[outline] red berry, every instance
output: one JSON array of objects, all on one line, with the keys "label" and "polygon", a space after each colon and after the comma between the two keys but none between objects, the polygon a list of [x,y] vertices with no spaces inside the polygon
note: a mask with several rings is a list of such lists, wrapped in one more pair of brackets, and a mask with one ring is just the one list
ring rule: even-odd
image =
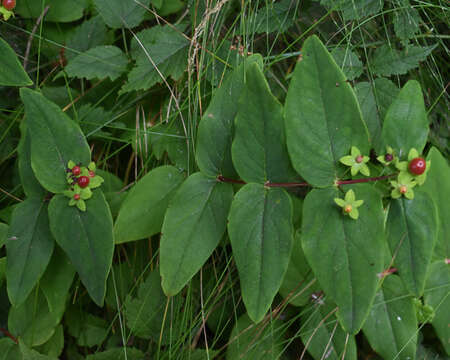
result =
[{"label": "red berry", "polygon": [[80,195],[79,194],[75,194],[73,197],[74,200],[79,200],[80,199]]},{"label": "red berry", "polygon": [[393,159],[394,158],[392,154],[387,153],[386,155],[385,153],[384,160],[387,162],[391,162]]},{"label": "red berry", "polygon": [[350,213],[352,210],[352,206],[350,205],[346,205],[344,208],[344,212],[346,213]]},{"label": "red berry", "polygon": [[8,10],[10,11],[15,8],[16,4],[16,0],[3,0],[3,7]]},{"label": "red berry", "polygon": [[415,175],[420,175],[424,173],[426,168],[426,162],[423,158],[419,157],[418,157],[411,160],[408,167],[410,172]]},{"label": "red berry", "polygon": [[72,174],[76,176],[80,175],[81,171],[81,170],[80,166],[77,165],[73,167],[71,171],[72,171]]},{"label": "red berry", "polygon": [[403,186],[400,186],[399,191],[401,194],[405,194],[407,191],[408,190],[406,186],[405,185],[401,185]]},{"label": "red berry", "polygon": [[362,155],[358,155],[355,160],[357,163],[361,163],[363,160],[363,156]]},{"label": "red berry", "polygon": [[91,170],[89,170],[89,177],[92,177],[90,178],[95,177],[95,172]]},{"label": "red berry", "polygon": [[89,177],[85,176],[82,176],[78,178],[78,185],[82,188],[84,188],[88,186],[90,181]]}]

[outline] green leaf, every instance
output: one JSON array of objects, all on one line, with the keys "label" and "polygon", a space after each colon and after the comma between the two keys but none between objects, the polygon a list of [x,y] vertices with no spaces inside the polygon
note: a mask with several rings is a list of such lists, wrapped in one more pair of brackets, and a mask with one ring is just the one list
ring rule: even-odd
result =
[{"label": "green leaf", "polygon": [[102,79],[108,77],[113,81],[117,79],[126,69],[128,60],[125,54],[117,47],[109,45],[103,45],[92,48],[77,56],[69,62],[65,69],[69,77],[92,79]]},{"label": "green leaf", "polygon": [[230,184],[218,182],[214,179],[209,179],[200,173],[195,173],[188,178],[178,189],[170,203],[164,219],[160,244],[160,268],[162,280],[162,287],[165,293],[170,296],[178,293],[203,265],[217,246],[225,231],[228,212],[232,201],[233,189]]},{"label": "green leaf", "polygon": [[85,212],[81,212],[75,207],[69,207],[65,196],[57,195],[52,198],[49,207],[50,228],[57,242],[66,253],[77,271],[90,296],[98,306],[102,306],[106,289],[106,281],[111,265],[114,247],[114,243],[112,231],[112,219],[110,211],[103,194],[100,190],[95,190],[91,199],[87,200],[87,208]]},{"label": "green leaf", "polygon": [[135,348],[126,347],[120,347],[116,348],[112,348],[102,352],[98,352],[87,356],[85,360],[143,360],[147,359],[146,355],[140,350]]},{"label": "green leaf", "polygon": [[138,286],[137,297],[127,296],[124,306],[125,308],[124,313],[127,326],[135,336],[146,339],[152,339],[158,343],[161,332],[163,330],[163,343],[170,343],[170,323],[165,323],[164,330],[162,326],[164,323],[164,311],[168,300],[164,294],[161,285],[159,271],[153,271],[148,276],[145,281]]},{"label": "green leaf", "polygon": [[61,302],[59,307],[50,311],[48,307],[46,299],[41,291],[35,290],[26,300],[26,301],[17,307],[12,306],[9,311],[8,318],[8,328],[11,333],[20,338],[29,346],[36,346],[41,345],[48,341],[53,336],[56,327],[60,322],[64,313],[65,307],[65,302]]},{"label": "green leaf", "polygon": [[331,53],[336,63],[342,70],[348,80],[352,80],[359,77],[363,72],[363,65],[361,61],[357,55],[348,48],[336,47]]},{"label": "green leaf", "polygon": [[235,177],[235,172],[231,158],[231,149],[234,123],[234,119],[238,110],[238,102],[244,86],[245,72],[246,67],[252,63],[256,63],[262,68],[262,57],[259,55],[253,55],[233,71],[216,91],[213,96],[201,120],[198,130],[196,153],[196,158],[199,168],[205,175],[213,177],[220,175],[227,177]]},{"label": "green leaf", "polygon": [[383,250],[384,235],[383,231],[384,217],[382,205],[379,193],[371,186],[364,184],[357,186],[352,186],[357,198],[364,200],[364,205],[359,208],[359,218],[355,220],[343,215],[341,209],[334,202],[334,198],[338,197],[338,190],[333,188],[312,190],[306,197],[303,210],[302,238],[302,244],[305,255],[320,285],[328,296],[332,298],[339,308],[337,316],[345,331],[355,334],[359,331],[367,315],[377,290],[378,279],[377,274],[382,271],[383,265]]},{"label": "green leaf", "polygon": [[107,25],[112,28],[133,28],[139,25],[143,20],[150,2],[150,0],[144,0],[139,2],[118,0],[94,0],[94,3],[99,13]]},{"label": "green leaf", "polygon": [[396,358],[407,359],[414,359],[416,351],[418,327],[415,309],[412,296],[409,296],[399,277],[395,275],[385,277],[381,288],[377,293],[373,306],[363,327],[363,331],[373,349],[385,359],[392,359]]},{"label": "green leaf", "polygon": [[169,202],[175,191],[184,180],[184,176],[179,170],[172,166],[162,166],[152,170],[136,183],[125,199],[122,205],[115,223],[114,232],[116,244],[145,238],[151,236],[160,232]]},{"label": "green leaf", "polygon": [[270,33],[275,32],[284,33],[292,26],[296,17],[296,13],[299,5],[297,3],[290,0],[282,0],[276,3],[272,2],[268,2],[267,5],[257,10],[255,15],[249,18],[248,27],[249,28],[244,30],[246,35],[257,33]]},{"label": "green leaf", "polygon": [[0,359],[3,360],[23,360],[20,350],[17,344],[9,338],[8,337],[4,337],[0,339]]},{"label": "green leaf", "polygon": [[65,317],[69,334],[75,338],[78,346],[88,347],[99,346],[104,342],[108,334],[108,322],[104,319],[93,315],[73,306],[66,312]]},{"label": "green leaf", "polygon": [[395,84],[389,80],[384,78],[377,78],[372,83],[366,82],[359,82],[354,88],[360,105],[363,116],[368,128],[372,145],[377,154],[384,154],[385,148],[381,138],[383,120],[387,111],[393,100],[397,97],[399,90]]},{"label": "green leaf", "polygon": [[67,41],[65,53],[65,58],[69,61],[78,55],[92,48],[108,43],[108,30],[100,16],[98,15],[88,20],[82,22],[82,24],[78,26],[70,36]]},{"label": "green leaf", "polygon": [[450,273],[449,264],[442,260],[431,264],[426,283],[426,289],[424,295],[425,304],[433,307],[435,311],[435,315],[432,321],[432,324],[448,356],[450,356],[450,328],[448,324],[450,324]]},{"label": "green leaf", "polygon": [[228,230],[233,251],[233,255],[238,269],[243,300],[250,318],[255,322],[261,321],[271,305],[273,300],[281,285],[289,262],[293,241],[293,230],[292,217],[293,209],[291,201],[285,190],[280,188],[266,188],[260,184],[246,184],[236,195],[232,204],[229,216]]},{"label": "green leaf", "polygon": [[384,122],[382,130],[382,140],[384,144],[393,148],[399,156],[406,156],[412,147],[421,153],[426,143],[428,137],[429,125],[420,84],[414,80],[409,80],[401,90],[397,97],[388,109]]},{"label": "green leaf", "polygon": [[421,19],[418,11],[414,8],[412,6],[409,0],[402,0],[397,4],[399,5],[393,15],[393,19],[394,29],[396,36],[404,41],[409,39],[414,38],[415,34],[420,30],[419,25]]},{"label": "green leaf", "polygon": [[163,81],[162,76],[166,79],[170,77],[177,81],[183,74],[187,65],[189,46],[189,41],[183,36],[180,30],[167,26],[157,25],[140,32],[136,35],[132,42],[132,55],[137,64],[131,71],[128,76],[128,81],[121,89],[122,93],[134,90],[145,90],[150,88],[154,85]]},{"label": "green leaf", "polygon": [[75,274],[75,270],[67,257],[63,251],[59,246],[56,246],[49,264],[39,283],[40,288],[47,300],[48,306],[51,312],[60,307],[64,304],[68,296],[70,287],[71,287]]},{"label": "green leaf", "polygon": [[57,360],[57,358],[55,357],[48,356],[40,353],[35,350],[28,347],[27,346],[24,342],[19,340],[19,347],[23,357],[23,360]]},{"label": "green leaf", "polygon": [[360,110],[354,93],[342,72],[317,36],[312,36],[305,41],[302,50],[302,59],[297,64],[288,91],[285,108],[285,116],[287,144],[292,163],[297,172],[309,183],[315,186],[322,187],[332,185],[337,177],[342,176],[345,169],[338,164],[340,158],[348,154],[352,145],[358,147],[363,154],[369,154],[369,146],[367,129],[362,119]]},{"label": "green leaf", "polygon": [[291,305],[298,306],[305,306],[310,302],[312,294],[320,290],[311,268],[307,262],[301,246],[301,232],[299,229],[295,235],[292,252],[287,270],[280,288],[279,292],[284,298],[288,300]]},{"label": "green leaf", "polygon": [[21,88],[20,95],[25,106],[26,120],[27,127],[32,135],[31,138],[31,166],[39,182],[48,190],[55,193],[62,192],[67,189],[66,172],[66,167],[69,160],[72,160],[77,163],[88,164],[90,161],[90,149],[79,127],[66,115],[61,110],[57,105],[49,101],[38,92],[25,88]]},{"label": "green leaf", "polygon": [[0,52],[2,55],[2,60],[0,68],[0,85],[7,86],[26,86],[34,84],[20,63],[13,49],[9,45],[6,41],[0,38]]},{"label": "green leaf", "polygon": [[247,182],[257,182],[262,184],[268,182],[283,182],[295,179],[296,175],[291,166],[285,143],[284,126],[282,112],[282,106],[272,94],[262,72],[257,64],[253,63],[246,68],[246,80],[244,89],[239,101],[238,110],[235,121],[235,135],[231,150],[233,163],[240,177]]},{"label": "green leaf", "polygon": [[41,14],[46,5],[50,7],[45,17],[45,20],[51,22],[72,22],[82,18],[84,9],[88,6],[88,1],[82,0],[78,1],[68,0],[45,0],[45,2],[32,0],[22,0],[17,2],[17,7],[13,10],[23,18],[32,18],[37,19]]},{"label": "green leaf", "polygon": [[437,213],[439,222],[437,240],[434,252],[434,257],[440,259],[450,258],[450,242],[448,239],[450,232],[450,223],[449,219],[450,209],[450,202],[448,201],[450,198],[450,168],[445,157],[434,147],[428,152],[427,161],[431,161],[431,166],[427,174],[427,179],[422,188],[426,192],[431,196],[437,209]]},{"label": "green leaf", "polygon": [[285,330],[283,329],[284,323],[277,319],[269,321],[271,323],[253,324],[251,319],[244,313],[237,321],[230,335],[229,342],[227,349],[226,360],[252,359],[265,360],[279,359],[283,351],[283,341],[282,337]]},{"label": "green leaf", "polygon": [[13,214],[6,244],[7,254],[7,281],[9,298],[12,304],[16,306],[24,302],[44,272],[50,260],[54,247],[54,240],[49,228],[49,221],[47,211],[47,205],[39,198],[28,198],[16,207]]},{"label": "green leaf", "polygon": [[[345,333],[337,321],[336,317],[333,313],[336,307],[333,303],[322,296],[317,299],[315,303],[306,308],[302,313],[301,319],[303,324],[301,329],[300,336],[304,344],[308,344],[307,351],[317,360],[321,360],[325,358],[328,360],[357,360],[357,351],[355,337]],[[343,357],[345,351],[345,359]]]},{"label": "green leaf", "polygon": [[25,194],[29,197],[40,197],[41,199],[45,196],[47,192],[41,185],[36,178],[31,166],[31,135],[26,127],[25,122],[21,122],[21,138],[18,147],[18,166],[20,178],[23,190]]},{"label": "green leaf", "polygon": [[436,240],[438,223],[437,220],[436,209],[431,197],[423,191],[417,190],[413,201],[402,197],[396,200],[391,201],[386,226],[387,237],[391,253],[395,256],[394,261],[394,265],[399,271],[400,276],[408,292],[418,297],[422,296],[424,289],[426,276],[432,256],[433,250]]},{"label": "green leaf", "polygon": [[389,44],[385,44],[376,49],[371,62],[371,69],[375,74],[385,76],[406,74],[410,70],[418,67],[420,62],[425,60],[430,53],[436,48],[437,44],[430,46],[423,47],[417,46],[409,46],[401,52],[391,48]]},{"label": "green leaf", "polygon": [[64,332],[63,327],[61,324],[57,326],[53,335],[47,342],[37,348],[40,353],[46,354],[53,357],[59,358],[63,350],[64,346]]},{"label": "green leaf", "polygon": [[382,10],[384,2],[383,0],[320,0],[320,3],[330,9],[342,11],[343,15],[345,21],[352,20],[358,20],[373,14],[375,14]]},{"label": "green leaf", "polygon": [[8,225],[0,222],[0,248],[2,248],[6,241],[9,227]]}]

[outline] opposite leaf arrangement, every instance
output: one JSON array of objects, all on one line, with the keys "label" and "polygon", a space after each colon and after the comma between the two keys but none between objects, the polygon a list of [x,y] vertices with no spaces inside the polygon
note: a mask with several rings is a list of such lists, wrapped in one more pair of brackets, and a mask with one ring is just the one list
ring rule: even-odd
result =
[{"label": "opposite leaf arrangement", "polygon": [[[446,221],[445,198],[437,190],[441,176],[449,177],[449,170],[440,152],[433,148],[423,155],[429,126],[420,85],[414,80],[408,81],[388,108],[380,138],[387,153],[369,157],[372,135],[363,117],[353,89],[319,38],[313,35],[305,41],[289,87],[284,107],[272,94],[264,74],[262,56],[253,55],[242,61],[226,78],[214,94],[199,124],[195,157],[198,172],[186,174],[171,164],[155,168],[136,182],[124,199],[114,223],[108,203],[99,187],[104,180],[97,173],[85,138],[79,126],[40,93],[27,89],[20,90],[26,113],[19,159],[31,159],[31,165],[18,166],[22,177],[27,176],[30,182],[23,185],[29,198],[14,210],[9,238],[17,237],[28,208],[39,208],[40,218],[35,222],[48,236],[44,238],[31,238],[35,247],[42,248],[39,264],[29,259],[29,267],[8,262],[8,294],[13,305],[21,306],[44,273],[53,252],[53,238],[66,253],[91,297],[100,307],[103,303],[115,245],[146,238],[161,233],[159,253],[162,291],[169,297],[178,294],[198,272],[218,246],[231,246],[239,276],[242,296],[249,318],[256,323],[264,320],[278,292],[294,304],[290,297],[311,274],[317,279],[317,288],[304,289],[308,295],[297,306],[309,305],[309,296],[320,291],[326,296],[319,320],[335,313],[340,324],[336,338],[345,341],[345,359],[356,359],[355,335],[362,329],[374,349],[388,359],[400,351],[403,358],[415,358],[418,322],[431,322],[443,343],[448,335],[445,311],[436,306],[441,298],[424,295],[425,288],[431,287],[432,270],[448,258],[448,240],[438,224]],[[8,259],[20,251],[20,244],[10,239],[7,244]],[[379,319],[392,324],[392,333],[380,335]],[[399,275],[378,276],[394,265]],[[25,279],[16,287],[17,268]],[[400,307],[404,318],[402,323],[394,318]],[[295,287],[286,282],[296,270]],[[54,193],[47,210],[47,191]],[[396,343],[396,348],[385,346],[384,342]],[[400,298],[402,303],[390,302],[391,298]],[[66,231],[75,225],[79,231]]]}]

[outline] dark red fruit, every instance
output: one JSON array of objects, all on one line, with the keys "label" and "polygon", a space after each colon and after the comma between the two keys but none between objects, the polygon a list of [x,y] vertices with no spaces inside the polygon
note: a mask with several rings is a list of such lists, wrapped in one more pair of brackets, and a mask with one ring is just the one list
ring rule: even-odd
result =
[{"label": "dark red fruit", "polygon": [[73,199],[78,200],[80,199],[80,195],[79,194],[75,194],[73,197]]},{"label": "dark red fruit", "polygon": [[384,160],[387,162],[391,162],[393,160],[394,156],[391,154],[387,153],[386,155],[385,153]]},{"label": "dark red fruit", "polygon": [[363,156],[362,155],[358,155],[355,160],[357,163],[361,163],[363,160]]},{"label": "dark red fruit", "polygon": [[78,178],[78,185],[82,188],[84,188],[88,186],[90,181],[89,177],[85,176],[82,176]]},{"label": "dark red fruit", "polygon": [[89,177],[92,177],[90,178],[95,177],[95,172],[91,170],[89,170]]},{"label": "dark red fruit", "polygon": [[3,0],[3,7],[8,10],[10,11],[15,8],[16,4],[16,0]]},{"label": "dark red fruit", "polygon": [[424,173],[426,168],[426,162],[423,158],[419,157],[418,157],[411,160],[408,167],[410,172],[415,175],[420,175]]},{"label": "dark red fruit", "polygon": [[71,171],[72,171],[72,174],[76,176],[80,175],[81,171],[81,170],[80,166],[77,165],[73,167]]}]

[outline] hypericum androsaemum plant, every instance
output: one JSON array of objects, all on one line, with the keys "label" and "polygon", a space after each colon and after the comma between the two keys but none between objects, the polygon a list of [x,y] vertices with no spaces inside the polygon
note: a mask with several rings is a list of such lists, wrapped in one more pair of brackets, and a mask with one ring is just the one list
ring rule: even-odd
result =
[{"label": "hypericum androsaemum plant", "polygon": [[[294,306],[302,306],[298,334],[304,343],[302,356],[307,350],[314,358],[357,359],[357,335],[361,330],[372,348],[384,358],[415,358],[419,323],[431,322],[443,344],[449,335],[442,304],[448,301],[443,291],[448,274],[448,241],[441,225],[449,213],[442,181],[449,178],[448,164],[437,149],[426,147],[429,128],[421,87],[414,79],[406,83],[386,109],[382,122],[363,116],[353,88],[336,63],[340,48],[331,55],[316,35],[306,39],[289,84],[284,104],[273,94],[267,80],[262,55],[242,52],[226,66],[231,68],[209,100],[196,129],[173,126],[173,121],[156,125],[148,139],[156,159],[173,163],[152,168],[126,191],[109,191],[115,178],[108,172],[99,175],[86,139],[94,135],[107,138],[112,134],[95,131],[97,116],[104,116],[109,124],[111,113],[83,105],[73,113],[76,122],[39,91],[22,88],[19,93],[24,106],[17,166],[26,199],[14,208],[8,232],[6,272],[7,294],[12,305],[8,325],[12,338],[20,337],[21,352],[54,341],[63,331],[61,318],[79,346],[90,347],[101,345],[106,337],[101,329],[91,337],[81,336],[85,328],[106,329],[101,319],[90,313],[84,324],[77,307],[69,305],[68,298],[89,304],[88,295],[97,306],[117,309],[123,348],[147,338],[162,347],[184,349],[194,331],[194,346],[202,335],[193,324],[185,335],[178,329],[179,322],[166,321],[168,314],[187,314],[186,299],[195,298],[196,275],[200,272],[202,321],[200,331],[215,324],[203,311],[204,291],[213,293],[238,282],[246,314],[236,308],[223,310],[238,317],[231,334],[227,360],[243,356],[232,339],[256,322],[266,338],[283,342],[283,326],[277,293]],[[163,77],[177,80],[184,75],[176,65],[187,61],[191,43],[174,27],[155,26],[133,36],[128,54],[135,62],[125,81],[129,57],[116,46],[100,44],[68,55],[69,62],[61,74],[69,78],[109,78],[124,97],[136,90],[147,90]],[[122,3],[94,0],[102,18],[92,17],[83,31],[94,29],[98,37],[108,38],[106,24],[114,30],[137,26],[146,14],[136,3],[132,11],[123,11]],[[132,295],[134,279],[139,278],[128,266],[148,251],[142,251],[138,241],[131,261],[125,244],[147,238],[152,272],[139,284],[136,296]],[[223,251],[227,264],[225,280],[213,290],[203,288],[203,278],[221,279],[220,272],[202,270],[214,251]],[[31,308],[40,310],[42,330],[36,335],[23,315]],[[15,57],[7,56],[19,87],[31,83]],[[248,344],[250,357],[266,353],[244,336],[240,344]],[[167,111],[173,103],[181,119],[185,110],[172,92]],[[116,258],[127,258],[123,264],[112,263],[115,244],[121,249]],[[274,358],[282,354],[283,346],[270,346]],[[117,285],[113,272],[117,270],[126,279]],[[197,132],[195,147],[184,135]],[[76,272],[81,282],[69,291]],[[239,282],[234,277],[228,266],[236,266]],[[132,347],[135,358],[145,357],[141,351]],[[135,134],[135,152],[142,138]],[[182,167],[181,155],[191,162]],[[161,44],[172,44],[167,54]],[[163,7],[162,2],[152,1],[152,6]],[[277,10],[289,2],[276,2]],[[156,163],[150,158],[142,167]]]}]

